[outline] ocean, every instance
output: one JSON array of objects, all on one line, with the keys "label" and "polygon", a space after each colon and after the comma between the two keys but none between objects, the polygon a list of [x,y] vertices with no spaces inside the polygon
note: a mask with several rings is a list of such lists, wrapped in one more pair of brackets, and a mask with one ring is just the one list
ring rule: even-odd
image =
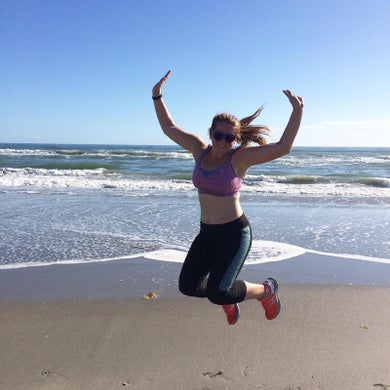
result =
[{"label": "ocean", "polygon": [[[1,207],[0,230],[0,269],[98,261],[111,261],[141,256],[161,261],[183,261],[186,251],[199,228],[199,211],[197,193],[191,182],[193,159],[189,153],[176,146],[74,145],[28,144],[0,144],[0,193]],[[386,263],[390,263],[390,148],[351,148],[295,147],[290,154],[280,159],[251,168],[241,190],[241,203],[253,229],[254,240],[252,250],[247,262],[253,264],[288,259],[306,252],[311,252],[346,258]]]}]

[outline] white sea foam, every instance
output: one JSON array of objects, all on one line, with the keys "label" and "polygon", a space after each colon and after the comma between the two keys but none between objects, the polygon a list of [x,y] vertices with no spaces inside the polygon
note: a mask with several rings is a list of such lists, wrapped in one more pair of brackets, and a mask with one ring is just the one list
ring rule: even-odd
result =
[{"label": "white sea foam", "polygon": [[[279,261],[284,260],[301,255],[306,252],[306,250],[297,246],[281,243],[266,241],[255,240],[252,244],[251,250],[247,260],[246,259],[246,264],[258,264]],[[143,254],[143,257],[151,260],[175,262],[182,263],[186,257],[186,252],[174,250],[158,250]]]},{"label": "white sea foam", "polygon": [[[368,262],[390,264],[390,259],[358,255],[338,253],[332,253],[310,250],[297,246],[284,243],[280,243],[271,241],[253,240],[252,247],[245,264],[248,265],[263,264],[291,259],[306,253],[310,253],[317,255]],[[125,256],[84,260],[86,259],[64,260],[53,262],[29,262],[0,265],[0,269],[11,269],[46,266],[61,265],[70,265],[107,262],[133,260],[131,259],[140,258],[161,262],[183,263],[188,252],[174,249],[162,249],[148,252]]]},{"label": "white sea foam", "polygon": [[55,151],[49,150],[32,149],[26,148],[21,149],[5,148],[1,148],[0,151],[0,156],[10,157],[33,156],[39,157],[46,156],[53,156],[56,154]]},{"label": "white sea foam", "polygon": [[[251,251],[246,261],[246,265],[262,264],[286,260],[302,255],[306,253],[311,253],[317,255],[333,257],[353,260],[368,261],[376,263],[381,263],[390,264],[390,259],[389,259],[359,255],[330,253],[318,251],[310,250],[297,246],[284,243],[280,243],[271,241],[254,240],[252,244]],[[145,253],[141,256],[147,259],[158,261],[183,263],[187,252],[175,250],[157,250],[151,252]]]},{"label": "white sea foam", "polygon": [[[163,180],[122,175],[117,173],[108,173],[105,168],[92,169],[78,169],[68,170],[33,168],[3,168],[0,172],[0,188],[5,189],[25,188],[29,190],[66,189],[116,189],[126,191],[140,191],[140,195],[144,195],[143,191],[194,191],[191,180],[181,179],[167,179]],[[316,182],[315,178],[306,177],[258,176],[248,175],[247,180],[245,180],[241,192],[251,194],[285,194],[295,196],[299,195],[320,196],[340,196],[360,198],[374,197],[385,199],[390,199],[390,179],[382,178],[376,181],[373,177],[368,185],[354,183],[330,182]]]}]

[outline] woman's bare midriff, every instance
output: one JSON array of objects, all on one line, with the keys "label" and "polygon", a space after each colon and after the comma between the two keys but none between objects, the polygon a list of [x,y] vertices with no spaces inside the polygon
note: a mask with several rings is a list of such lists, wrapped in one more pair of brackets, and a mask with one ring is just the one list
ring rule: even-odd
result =
[{"label": "woman's bare midriff", "polygon": [[203,194],[199,194],[199,198],[201,210],[201,221],[206,224],[222,224],[227,223],[233,221],[242,216],[243,212],[240,203],[239,199],[239,195],[227,197],[223,197],[211,195]]}]

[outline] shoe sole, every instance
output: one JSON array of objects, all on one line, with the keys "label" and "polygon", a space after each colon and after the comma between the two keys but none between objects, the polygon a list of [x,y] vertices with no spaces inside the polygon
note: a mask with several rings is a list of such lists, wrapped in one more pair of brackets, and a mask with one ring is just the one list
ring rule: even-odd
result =
[{"label": "shoe sole", "polygon": [[271,280],[273,282],[274,286],[274,295],[275,295],[278,306],[278,310],[275,316],[274,317],[269,319],[267,318],[268,320],[272,320],[276,318],[279,314],[281,310],[281,303],[278,292],[278,284],[276,280],[272,278],[268,278],[268,280]]},{"label": "shoe sole", "polygon": [[235,322],[229,323],[227,324],[232,325],[236,324],[240,316],[240,309],[238,304],[236,303],[234,304],[235,308],[236,315],[234,321]]}]

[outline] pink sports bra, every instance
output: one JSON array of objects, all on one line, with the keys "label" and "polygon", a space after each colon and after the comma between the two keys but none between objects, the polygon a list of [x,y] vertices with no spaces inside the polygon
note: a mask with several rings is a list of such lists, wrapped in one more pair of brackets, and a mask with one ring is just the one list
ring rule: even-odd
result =
[{"label": "pink sports bra", "polygon": [[213,170],[204,170],[201,166],[202,158],[210,151],[211,147],[210,145],[200,156],[196,161],[192,177],[193,184],[197,188],[199,193],[224,197],[234,196],[238,194],[242,183],[242,179],[236,175],[236,174],[231,163],[232,152],[227,158],[225,162],[219,167]]}]

